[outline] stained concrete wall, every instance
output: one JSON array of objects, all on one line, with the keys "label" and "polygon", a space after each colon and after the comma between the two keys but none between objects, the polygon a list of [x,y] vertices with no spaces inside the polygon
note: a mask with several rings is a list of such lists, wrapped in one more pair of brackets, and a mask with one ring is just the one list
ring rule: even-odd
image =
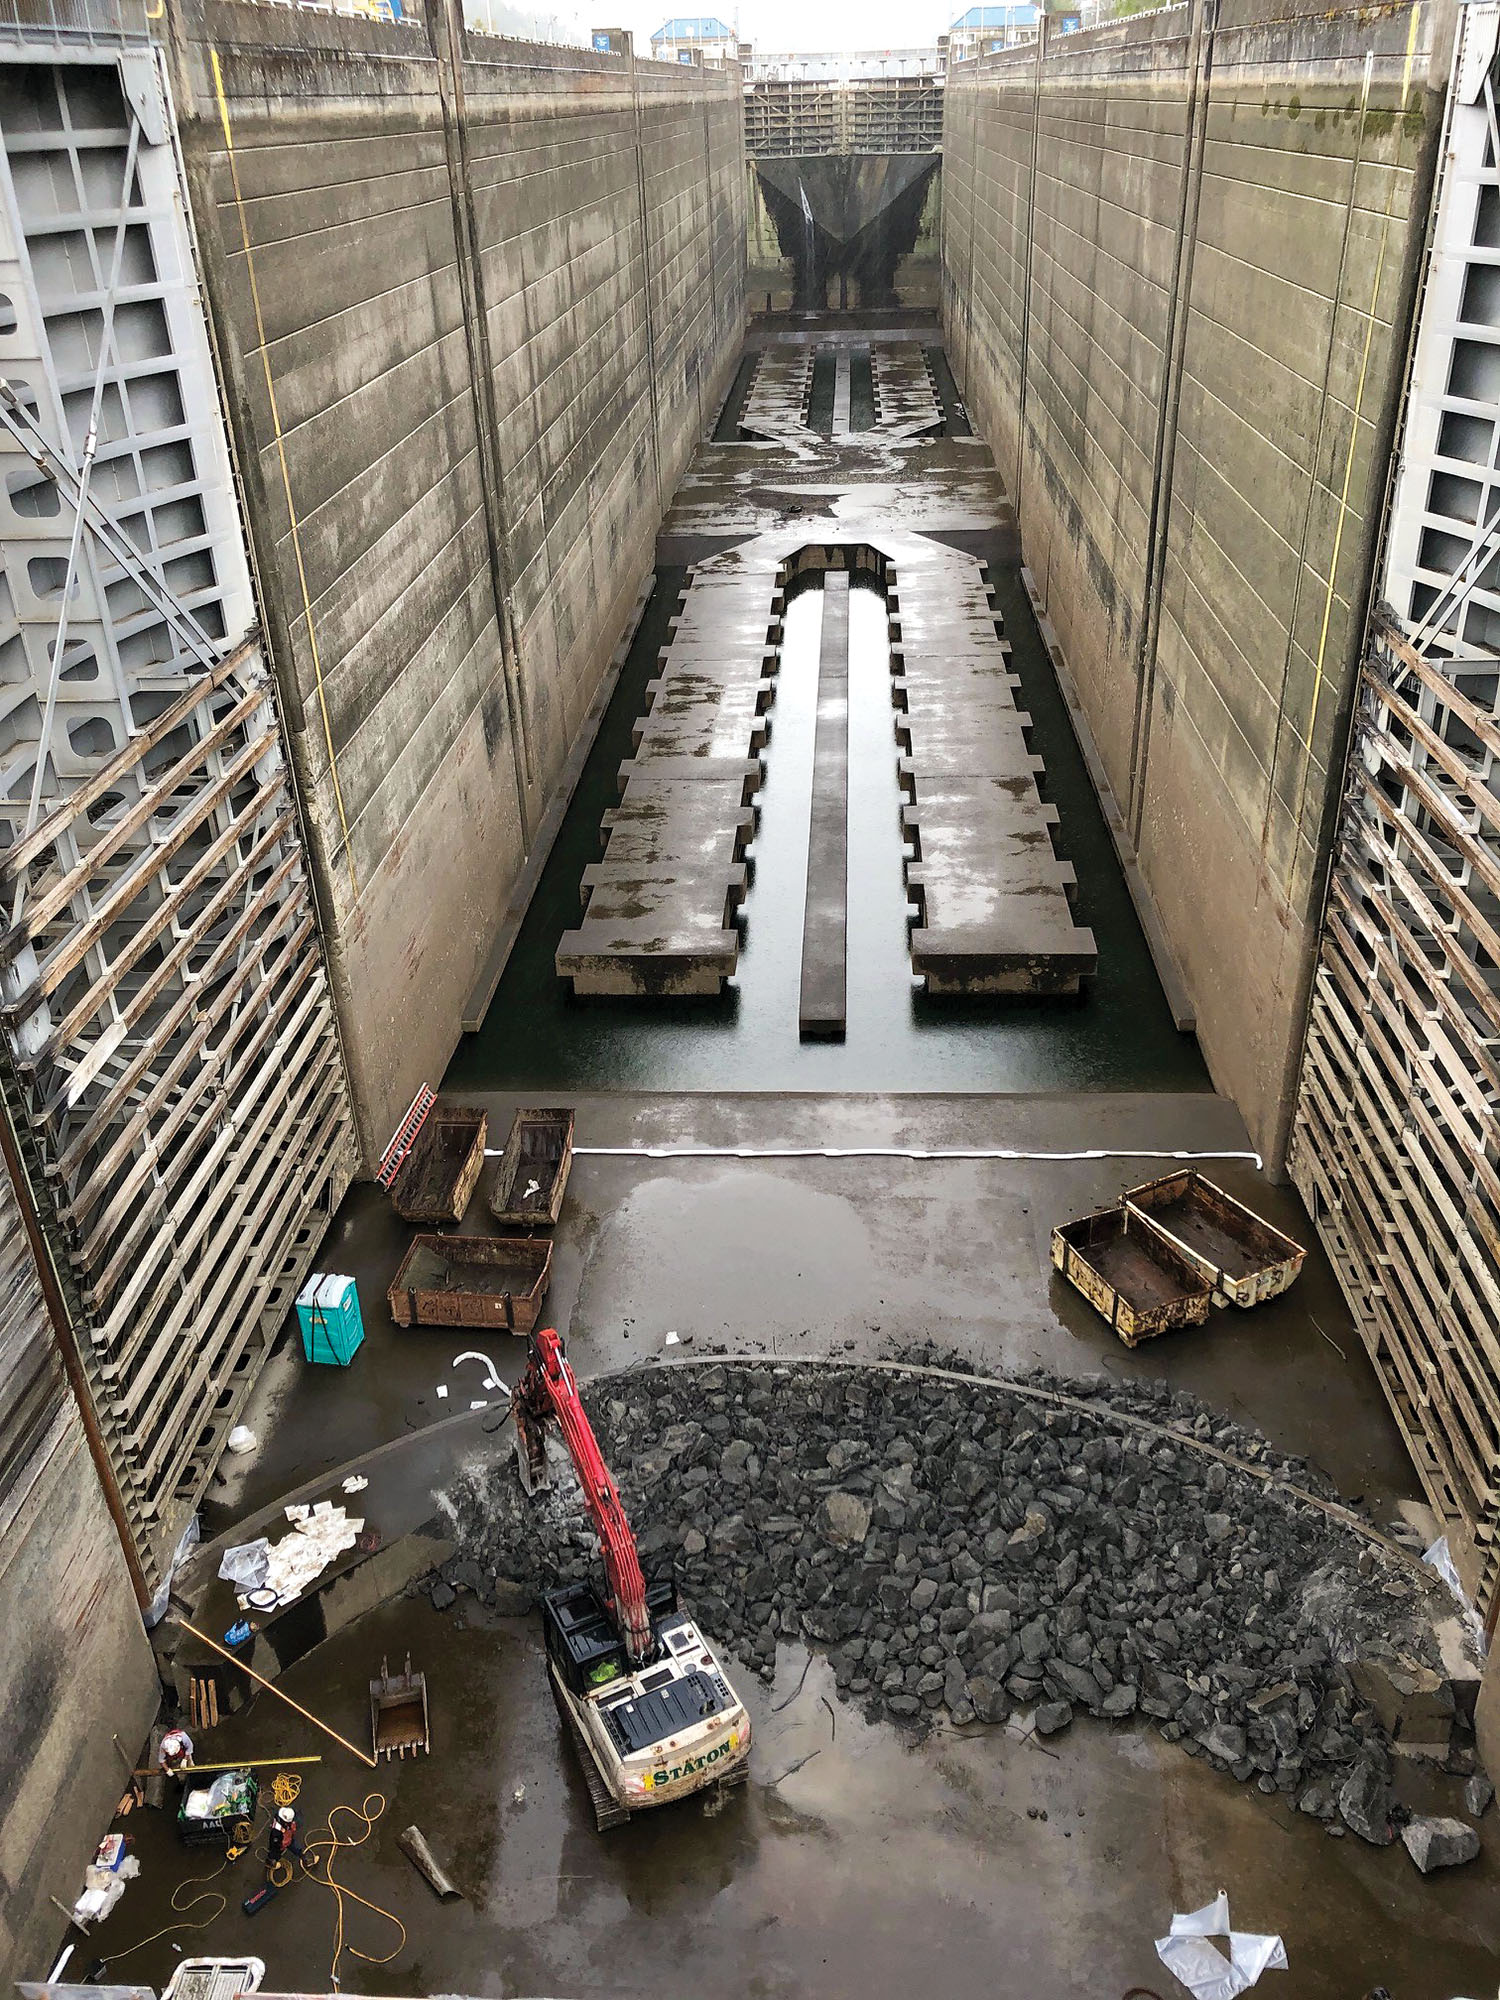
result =
[{"label": "stained concrete wall", "polygon": [[[124,1771],[114,1735],[133,1762],[144,1741],[159,1698],[155,1668],[120,1543],[87,1447],[82,1422],[57,1360],[56,1341],[10,1179],[0,1165],[0,1402],[6,1410],[4,1467],[0,1485],[0,1725],[7,1751],[0,1761],[0,1980],[45,1978],[65,1926],[51,1898],[71,1902],[123,1788]],[[10,1421],[24,1399],[29,1413],[23,1434]]]},{"label": "stained concrete wall", "polygon": [[171,13],[178,111],[209,291],[232,403],[267,625],[301,787],[366,1158],[377,1152],[420,1080],[438,1079],[458,1038],[462,1011],[651,556],[656,525],[698,438],[711,425],[738,358],[744,315],[743,117],[738,74],[467,35],[450,0],[402,25],[192,0]]},{"label": "stained concrete wall", "polygon": [[1445,5],[1320,9],[1297,19],[1265,0],[1195,3],[960,66],[946,88],[943,290],[948,348],[963,392],[1017,498],[1023,545],[1196,1011],[1200,1039],[1218,1085],[1239,1102],[1257,1142],[1278,1165],[1285,1146],[1351,691],[1438,125],[1450,19]]}]

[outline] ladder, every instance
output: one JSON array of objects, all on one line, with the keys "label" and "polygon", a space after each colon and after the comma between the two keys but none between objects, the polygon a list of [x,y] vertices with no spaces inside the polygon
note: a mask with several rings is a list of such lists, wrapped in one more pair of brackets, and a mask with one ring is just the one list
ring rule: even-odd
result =
[{"label": "ladder", "polygon": [[399,1169],[409,1154],[420,1129],[436,1100],[434,1091],[425,1082],[417,1092],[386,1149],[377,1172],[376,1181],[381,1188],[389,1190]]}]

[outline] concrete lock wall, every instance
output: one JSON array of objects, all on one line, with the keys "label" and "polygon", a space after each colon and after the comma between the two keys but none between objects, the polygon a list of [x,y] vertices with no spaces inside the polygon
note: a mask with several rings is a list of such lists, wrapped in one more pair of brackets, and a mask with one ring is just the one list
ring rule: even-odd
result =
[{"label": "concrete lock wall", "polygon": [[296,760],[367,1164],[423,1079],[437,1081],[458,1038],[462,1011],[644,573],[664,506],[737,365],[745,309],[742,107],[738,74],[471,36],[450,0],[399,24],[194,0],[171,11],[178,115],[222,362],[228,377],[266,622]]},{"label": "concrete lock wall", "polygon": [[62,1374],[54,1331],[9,1175],[0,1165],[0,1352],[8,1402],[0,1426],[0,1724],[9,1751],[0,1769],[0,1978],[43,1978],[63,1926],[51,1895],[67,1900],[83,1889],[83,1871],[127,1781],[121,1751],[134,1764],[156,1710],[159,1693],[155,1669],[121,1544],[87,1445],[79,1409]]},{"label": "concrete lock wall", "polygon": [[1284,1153],[1358,648],[1438,132],[1451,14],[1445,5],[1340,6],[1295,18],[1261,0],[1194,0],[1193,4],[961,65],[946,91],[942,308],[959,384],[1016,497],[1024,547],[1192,1001],[1206,1059],[1275,1167]]}]

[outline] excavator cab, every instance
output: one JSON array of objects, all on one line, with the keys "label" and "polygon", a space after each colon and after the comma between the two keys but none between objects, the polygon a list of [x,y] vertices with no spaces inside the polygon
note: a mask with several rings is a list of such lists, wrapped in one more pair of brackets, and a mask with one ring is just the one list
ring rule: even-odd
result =
[{"label": "excavator cab", "polygon": [[[541,1604],[545,1644],[550,1663],[570,1693],[581,1699],[630,1672],[625,1647],[596,1587],[587,1581],[542,1593]],[[675,1580],[669,1576],[648,1584],[646,1602],[653,1630],[679,1608]]]},{"label": "excavator cab", "polygon": [[586,1582],[544,1593],[540,1605],[554,1698],[580,1761],[600,1831],[624,1822],[632,1814],[712,1787],[742,1784],[748,1773],[751,1721],[709,1642],[677,1600],[675,1587],[668,1578],[650,1587],[647,1598],[656,1644],[652,1658],[633,1667],[597,1592]]}]

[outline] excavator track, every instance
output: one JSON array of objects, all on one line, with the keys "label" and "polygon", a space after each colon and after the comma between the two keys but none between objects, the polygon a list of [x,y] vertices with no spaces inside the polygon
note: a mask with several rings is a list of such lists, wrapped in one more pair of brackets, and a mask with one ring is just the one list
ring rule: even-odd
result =
[{"label": "excavator track", "polygon": [[586,1782],[598,1831],[604,1832],[626,1823],[630,1816],[628,1810],[616,1799],[603,1778],[588,1742],[549,1671],[548,1678],[559,1715],[572,1742]]}]

